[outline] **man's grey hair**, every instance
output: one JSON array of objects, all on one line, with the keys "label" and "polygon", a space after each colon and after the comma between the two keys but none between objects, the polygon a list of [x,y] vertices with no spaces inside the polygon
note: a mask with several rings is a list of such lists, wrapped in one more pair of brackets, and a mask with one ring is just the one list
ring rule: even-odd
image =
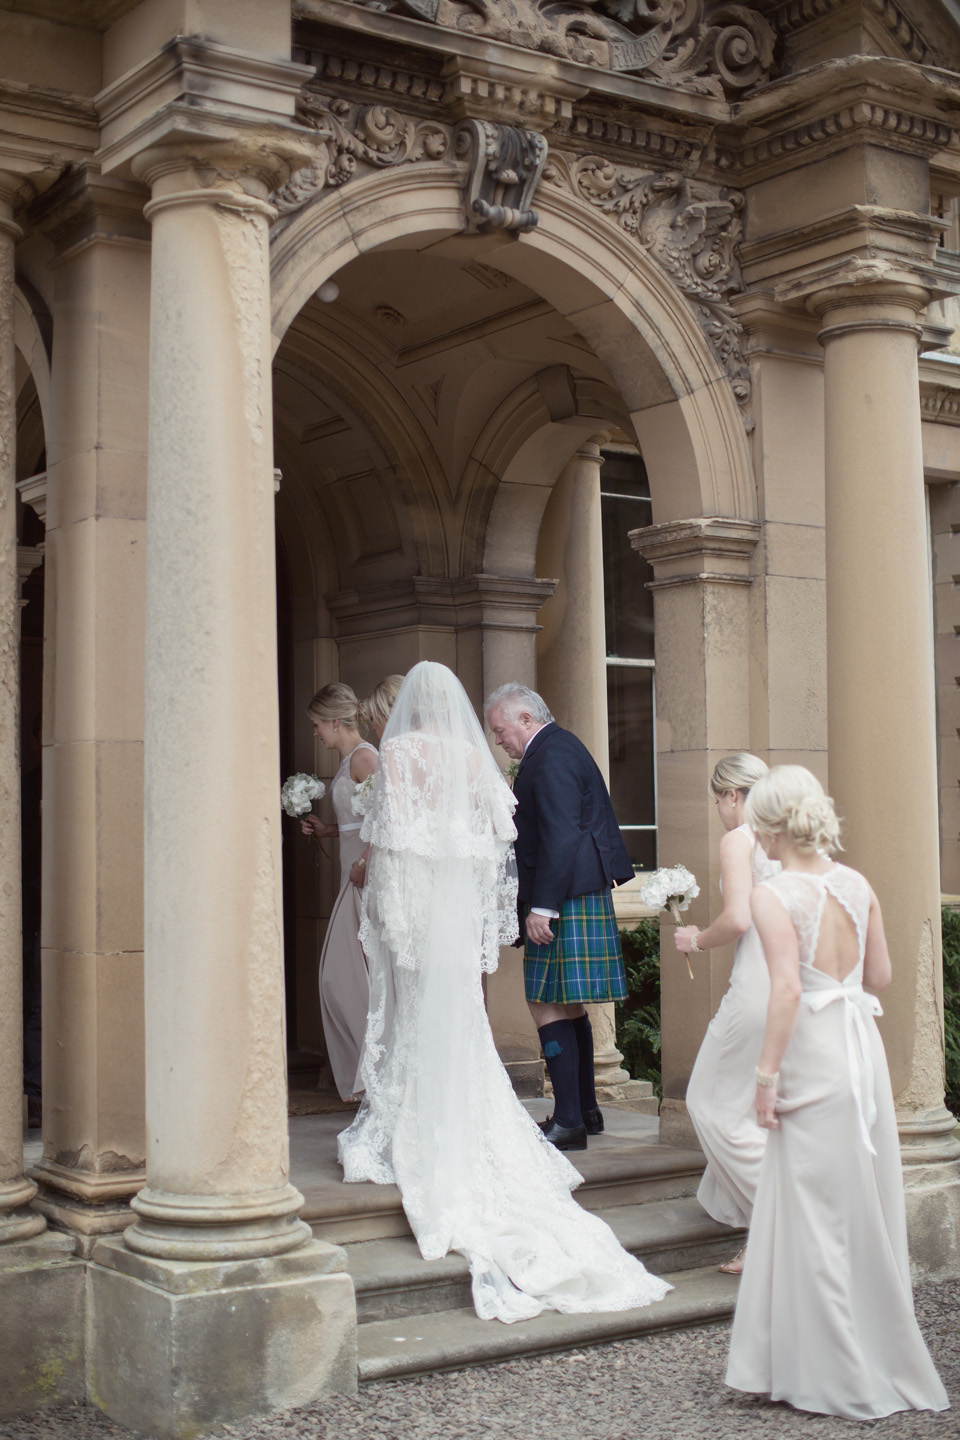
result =
[{"label": "man's grey hair", "polygon": [[495,708],[500,709],[507,718],[514,720],[522,711],[527,711],[535,721],[544,724],[552,722],[554,718],[547,705],[539,694],[520,682],[512,681],[500,686],[486,699],[484,710],[485,717]]}]

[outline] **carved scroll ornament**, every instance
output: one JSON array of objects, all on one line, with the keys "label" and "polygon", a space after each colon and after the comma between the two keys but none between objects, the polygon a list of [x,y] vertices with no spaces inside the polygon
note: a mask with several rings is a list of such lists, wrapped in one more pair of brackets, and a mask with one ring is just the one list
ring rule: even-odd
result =
[{"label": "carved scroll ornament", "polygon": [[313,127],[317,136],[317,158],[314,163],[295,173],[270,199],[281,215],[292,213],[329,187],[338,187],[359,173],[413,161],[442,159],[452,147],[452,128],[437,122],[419,120],[382,105],[361,107],[336,98],[328,102],[320,97],[308,95],[301,107],[298,117],[301,123]]},{"label": "carved scroll ornament", "polygon": [[613,164],[599,157],[552,155],[543,180],[564,188],[609,216],[644,249],[692,304],[700,324],[724,368],[739,403],[745,406],[750,396],[749,372],[742,353],[743,330],[729,298],[743,288],[735,248],[742,234],[740,216],[744,201],[741,192],[702,184],[672,172],[646,173]]},{"label": "carved scroll ornament", "polygon": [[383,11],[399,11],[453,30],[552,54],[572,61],[616,71],[635,72],[666,85],[693,93],[738,94],[768,76],[773,62],[774,33],[767,21],[748,5],[712,0],[351,0],[356,4]]}]

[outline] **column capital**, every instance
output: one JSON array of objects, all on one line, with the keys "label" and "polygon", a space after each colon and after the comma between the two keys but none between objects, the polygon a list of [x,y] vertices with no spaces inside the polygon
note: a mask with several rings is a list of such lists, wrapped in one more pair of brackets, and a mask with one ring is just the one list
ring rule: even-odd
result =
[{"label": "column capital", "polygon": [[302,85],[314,73],[311,67],[259,56],[196,38],[179,37],[107,87],[96,98],[102,126],[102,146],[98,156],[105,172],[127,172],[151,185],[171,170],[195,169],[209,177],[200,183],[210,186],[215,176],[230,183],[232,176],[255,177],[265,194],[315,157],[316,136],[295,123],[295,107]]},{"label": "column capital", "polygon": [[646,527],[629,532],[630,544],[653,566],[656,577],[648,586],[652,589],[694,583],[714,583],[747,585],[751,584],[750,561],[761,532],[761,525],[757,521],[715,516],[672,521]]},{"label": "column capital", "polygon": [[150,244],[150,228],[144,218],[145,190],[139,185],[116,175],[104,176],[98,165],[90,161],[68,171],[29,207],[29,221],[54,243],[56,254],[55,265],[60,263],[97,241],[125,245]]},{"label": "column capital", "polygon": [[839,311],[850,312],[841,324],[865,329],[911,328],[919,335],[920,317],[934,298],[960,293],[960,266],[944,261],[926,263],[915,258],[887,254],[854,254],[813,267],[774,286],[775,299],[782,304],[800,303],[820,320]]}]

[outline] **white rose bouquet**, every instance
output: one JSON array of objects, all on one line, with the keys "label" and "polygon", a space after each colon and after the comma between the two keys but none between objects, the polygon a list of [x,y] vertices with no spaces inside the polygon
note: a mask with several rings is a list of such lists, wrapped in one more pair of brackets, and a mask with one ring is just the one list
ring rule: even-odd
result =
[{"label": "white rose bouquet", "polygon": [[364,817],[371,807],[373,800],[376,773],[372,772],[358,784],[351,798],[351,804],[354,814],[360,817]]},{"label": "white rose bouquet", "polygon": [[[640,897],[644,904],[657,911],[668,910],[677,925],[681,923],[680,912],[688,908],[691,902],[699,893],[699,887],[693,875],[683,865],[670,868],[662,868],[650,873],[640,890]],[[693,979],[693,972],[688,957],[685,956],[689,975]]]},{"label": "white rose bouquet", "polygon": [[293,817],[300,817],[310,812],[314,800],[322,798],[326,791],[326,785],[315,776],[301,772],[290,776],[284,783],[281,790],[281,805],[286,814]]}]

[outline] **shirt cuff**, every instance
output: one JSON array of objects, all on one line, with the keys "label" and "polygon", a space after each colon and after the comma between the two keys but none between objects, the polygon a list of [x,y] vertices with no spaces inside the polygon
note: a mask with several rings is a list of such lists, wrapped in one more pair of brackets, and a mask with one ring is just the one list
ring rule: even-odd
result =
[{"label": "shirt cuff", "polygon": [[532,906],[530,913],[536,914],[551,919],[559,919],[559,912],[555,910]]}]

